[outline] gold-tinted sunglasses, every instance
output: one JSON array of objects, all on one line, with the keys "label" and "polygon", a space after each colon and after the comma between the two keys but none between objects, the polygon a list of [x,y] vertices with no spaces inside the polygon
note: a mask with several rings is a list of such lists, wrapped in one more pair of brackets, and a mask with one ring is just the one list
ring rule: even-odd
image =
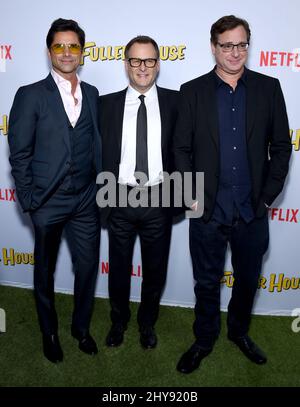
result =
[{"label": "gold-tinted sunglasses", "polygon": [[55,54],[62,54],[65,50],[65,48],[69,48],[68,49],[71,54],[77,55],[80,54],[81,50],[81,46],[78,44],[68,44],[59,43],[52,45],[51,48]]}]

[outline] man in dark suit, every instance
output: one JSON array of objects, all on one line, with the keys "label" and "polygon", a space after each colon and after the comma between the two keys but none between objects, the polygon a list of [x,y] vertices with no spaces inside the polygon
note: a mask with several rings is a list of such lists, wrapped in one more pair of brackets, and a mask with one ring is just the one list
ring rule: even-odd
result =
[{"label": "man in dark suit", "polygon": [[[178,125],[175,138],[175,167],[181,172],[204,172],[204,212],[202,217],[190,219],[190,248],[193,265],[196,298],[194,330],[196,342],[181,358],[176,368],[183,373],[190,373],[198,367],[202,359],[211,352],[220,331],[220,281],[223,275],[226,249],[229,242],[231,248],[234,283],[227,318],[228,336],[253,363],[262,364],[267,360],[265,355],[248,335],[252,307],[258,284],[263,257],[267,249],[269,237],[267,209],[282,190],[287,173],[291,149],[288,121],[283,95],[278,80],[249,70],[245,66],[250,38],[250,30],[247,21],[231,15],[223,17],[213,24],[211,30],[211,48],[216,61],[216,67],[209,73],[182,85]],[[195,201],[193,209],[198,207]]]},{"label": "man in dark suit", "polygon": [[55,363],[63,360],[63,353],[59,342],[57,316],[54,305],[54,275],[57,256],[63,230],[64,230],[70,247],[75,276],[74,291],[74,309],[71,328],[72,335],[79,341],[79,349],[88,354],[97,354],[97,345],[89,333],[95,286],[99,263],[100,223],[96,201],[96,176],[100,169],[101,152],[100,147],[100,137],[98,132],[97,107],[98,92],[96,88],[80,80],[76,73],[80,62],[85,40],[85,33],[74,20],[59,19],[54,21],[47,35],[48,54],[52,65],[51,73],[44,80],[20,88],[16,94],[10,115],[9,132],[10,160],[18,197],[24,212],[29,212],[33,223],[35,234],[35,249],[34,286],[38,318],[43,337],[43,348],[45,357]]},{"label": "man in dark suit", "polygon": [[[159,50],[155,40],[146,36],[139,36],[130,40],[125,49],[125,68],[129,78],[129,87],[121,91],[100,97],[99,103],[100,123],[103,151],[103,170],[111,172],[116,178],[119,192],[125,188],[127,194],[147,194],[146,201],[154,189],[159,195],[163,182],[163,171],[170,171],[172,166],[170,154],[171,145],[177,114],[177,98],[178,92],[161,88],[155,85],[156,78],[159,71]],[[139,235],[141,244],[143,278],[140,304],[137,317],[140,331],[140,342],[145,349],[154,348],[158,342],[154,327],[159,311],[159,304],[166,278],[172,219],[171,208],[152,207],[148,200],[147,205],[134,207],[130,203],[125,207],[110,208],[102,211],[107,219],[109,235],[109,290],[112,326],[106,339],[107,347],[119,346],[123,341],[126,328],[130,318],[130,309],[129,304],[133,249],[136,236]],[[146,177],[147,182],[139,182],[139,172]]]}]

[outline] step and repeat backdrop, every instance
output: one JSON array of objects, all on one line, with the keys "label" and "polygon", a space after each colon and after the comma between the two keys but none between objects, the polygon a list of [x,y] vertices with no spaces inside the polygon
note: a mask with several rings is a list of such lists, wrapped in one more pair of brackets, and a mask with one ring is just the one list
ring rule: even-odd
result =
[{"label": "step and repeat backdrop", "polygon": [[[265,259],[253,313],[290,315],[292,310],[300,307],[299,226],[300,123],[299,104],[300,78],[300,52],[299,19],[300,5],[298,0],[266,0],[249,7],[248,3],[241,0],[216,0],[212,3],[198,0],[153,0],[146,4],[136,0],[85,1],[55,0],[49,2],[13,0],[4,0],[1,4],[0,49],[0,284],[32,288],[34,259],[33,254],[34,239],[29,216],[22,213],[17,200],[14,183],[10,174],[9,153],[7,138],[9,113],[15,93],[20,86],[37,81],[47,76],[49,69],[45,39],[52,21],[59,17],[76,19],[86,32],[86,41],[82,65],[79,73],[82,79],[96,86],[101,95],[123,89],[127,84],[123,61],[124,46],[133,37],[140,34],[152,36],[160,46],[161,68],[157,85],[178,90],[181,84],[211,70],[214,64],[210,49],[210,26],[222,15],[234,14],[249,21],[252,34],[247,67],[279,79],[286,99],[293,150],[289,174],[284,191],[269,210],[270,228],[270,247]],[[188,245],[188,220],[174,221],[167,282],[162,300],[163,304],[191,307],[194,303],[192,268]],[[64,240],[59,255],[56,274],[56,292],[73,292],[73,278],[70,253]],[[107,230],[101,232],[101,253],[96,296],[108,297],[107,283],[109,270]],[[133,259],[131,299],[135,301],[139,299],[142,272],[139,241],[137,240]],[[234,279],[228,251],[221,293],[222,310],[226,310]]]}]

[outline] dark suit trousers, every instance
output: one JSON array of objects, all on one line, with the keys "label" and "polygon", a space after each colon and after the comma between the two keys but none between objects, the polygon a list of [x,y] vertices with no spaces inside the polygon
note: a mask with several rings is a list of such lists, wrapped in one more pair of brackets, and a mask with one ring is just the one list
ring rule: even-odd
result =
[{"label": "dark suit trousers", "polygon": [[35,234],[35,244],[34,255],[35,259],[34,276],[34,286],[37,310],[41,331],[45,334],[57,333],[58,323],[54,303],[54,275],[58,251],[63,230],[65,230],[67,240],[71,253],[74,272],[74,307],[72,321],[72,332],[79,337],[88,333],[92,310],[96,280],[98,272],[99,258],[100,228],[99,223],[99,210],[95,201],[96,185],[92,183],[77,194],[69,193],[59,190],[40,208],[31,213]]},{"label": "dark suit trousers", "polygon": [[269,238],[268,217],[264,217],[255,219],[247,224],[240,218],[235,220],[231,226],[222,225],[213,220],[206,223],[201,219],[190,219],[190,248],[193,265],[193,270],[195,282],[195,293],[196,297],[194,331],[196,342],[204,348],[211,348],[220,333],[220,281],[223,276],[226,250],[229,242],[231,250],[234,281],[231,298],[228,307],[227,327],[229,335],[240,336],[247,334],[249,328],[252,308],[261,270],[263,256],[267,249]]},{"label": "dark suit trousers", "polygon": [[111,307],[111,319],[113,323],[118,322],[126,325],[130,318],[130,310],[129,306],[130,290],[133,250],[136,237],[139,234],[141,246],[142,268],[143,278],[141,292],[141,302],[139,307],[137,319],[140,327],[149,326],[154,326],[158,316],[160,299],[166,280],[172,221],[171,217],[163,208],[135,208],[127,207],[125,208],[113,208],[110,216],[108,220],[109,240],[109,292]]}]

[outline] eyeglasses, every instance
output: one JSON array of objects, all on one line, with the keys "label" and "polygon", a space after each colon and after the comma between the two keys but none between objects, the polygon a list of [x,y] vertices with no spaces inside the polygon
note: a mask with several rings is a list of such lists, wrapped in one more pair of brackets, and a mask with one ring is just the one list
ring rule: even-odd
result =
[{"label": "eyeglasses", "polygon": [[143,61],[145,67],[150,68],[154,68],[157,62],[157,59],[153,58],[142,59],[138,58],[128,58],[128,61],[131,67],[140,67]]},{"label": "eyeglasses", "polygon": [[51,46],[51,48],[55,54],[62,54],[65,50],[67,47],[71,54],[77,55],[80,54],[81,50],[81,46],[78,44],[67,44],[59,43]]},{"label": "eyeglasses", "polygon": [[223,52],[228,52],[228,53],[233,51],[234,49],[235,46],[239,52],[246,52],[249,46],[249,43],[243,42],[236,44],[230,43],[230,42],[222,44],[218,42],[217,44],[221,47]]}]

